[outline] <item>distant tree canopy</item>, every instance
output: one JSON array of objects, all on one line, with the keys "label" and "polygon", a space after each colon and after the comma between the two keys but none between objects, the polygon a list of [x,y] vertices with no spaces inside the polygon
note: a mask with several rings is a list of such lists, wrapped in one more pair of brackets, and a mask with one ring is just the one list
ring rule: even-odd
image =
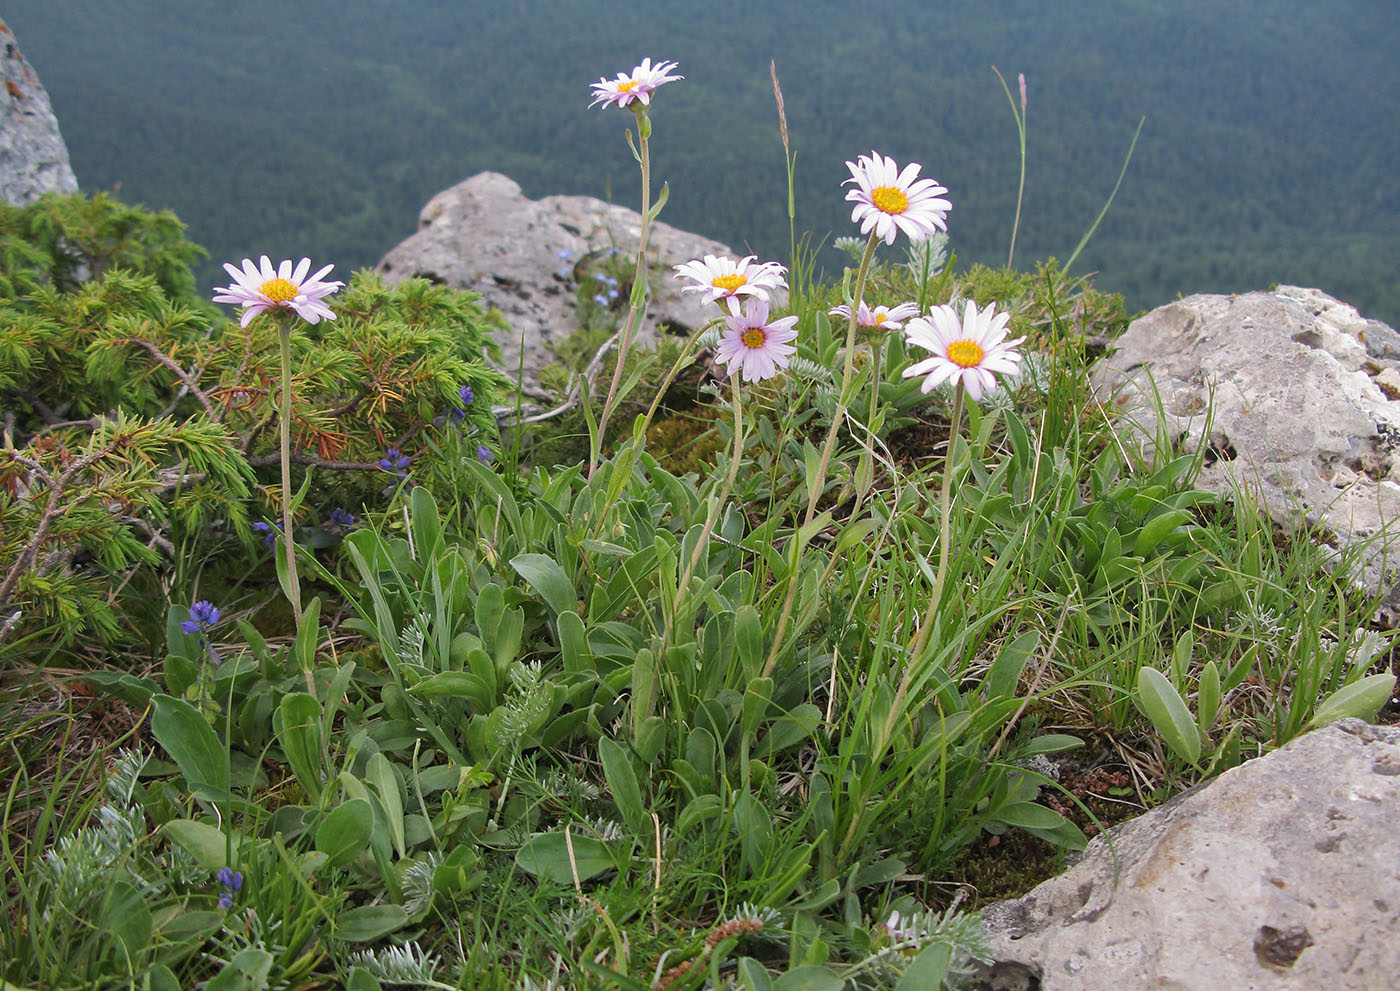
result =
[{"label": "distant tree canopy", "polygon": [[779,260],[787,256],[786,184],[768,63],[777,60],[797,164],[797,228],[820,237],[854,233],[841,193],[846,161],[873,149],[923,166],[950,189],[952,242],[962,262],[1005,263],[1019,166],[1012,114],[990,65],[1027,76],[1029,166],[1017,259],[1069,255],[1107,197],[1140,116],[1148,119],[1114,208],[1076,266],[1138,309],[1195,291],[1243,291],[1282,281],[1318,286],[1391,323],[1400,322],[1400,189],[1392,175],[1400,150],[1393,108],[1400,104],[1400,22],[1389,3],[1354,0],[1339,5],[1090,0],[1067,7],[1015,1],[927,4],[906,0],[709,3],[699,31],[694,5],[665,0],[634,9],[590,0],[421,0],[391,16],[370,0],[289,5],[251,0],[228,6],[193,0],[173,19],[156,0],[10,0],[5,15],[49,91],[82,186],[177,213],[212,257],[199,272],[202,286],[218,280],[217,261],[264,253],[333,259],[341,270],[371,264],[414,229],[417,212],[434,193],[484,168],[508,173],[532,196],[581,192],[635,205],[638,175],[622,138],[630,114],[587,109],[589,82],[631,67],[643,56],[676,59],[686,80],[659,93],[654,114],[655,177],[672,185],[664,220]]}]

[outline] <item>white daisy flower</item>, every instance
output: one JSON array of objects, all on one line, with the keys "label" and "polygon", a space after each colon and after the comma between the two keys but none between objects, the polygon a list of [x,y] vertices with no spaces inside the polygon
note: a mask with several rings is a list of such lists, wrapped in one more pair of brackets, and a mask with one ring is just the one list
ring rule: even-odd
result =
[{"label": "white daisy flower", "polygon": [[589,108],[599,103],[624,107],[636,99],[644,106],[649,105],[651,95],[658,86],[685,77],[667,74],[678,65],[673,61],[660,61],[653,68],[650,58],[644,58],[641,64],[635,67],[630,74],[619,72],[615,81],[602,77],[598,83],[590,84],[595,96]]},{"label": "white daisy flower", "polygon": [[856,163],[845,163],[853,176],[843,184],[855,183],[857,188],[847,191],[846,199],[857,204],[852,213],[852,221],[860,223],[862,235],[872,230],[889,245],[901,230],[913,241],[922,241],[940,229],[946,231],[946,217],[952,203],[941,196],[948,190],[931,179],[917,179],[922,166],[913,162],[900,171],[892,158],[883,157],[872,151],[871,156],[861,156]]},{"label": "white daisy flower", "polygon": [[260,313],[270,309],[289,308],[308,323],[315,324],[322,319],[333,320],[335,315],[323,299],[341,288],[345,284],[339,281],[320,281],[335,267],[328,264],[307,279],[311,261],[304,257],[294,268],[291,259],[282,260],[275,271],[267,255],[262,255],[259,267],[245,257],[241,270],[226,262],[223,267],[235,281],[230,286],[216,289],[213,301],[245,307],[239,325],[245,327]]},{"label": "white daisy flower", "polygon": [[1016,349],[1025,339],[1005,340],[1010,313],[995,313],[995,303],[980,312],[972,300],[968,299],[961,322],[953,306],[945,305],[934,308],[927,317],[916,317],[908,322],[904,332],[909,343],[931,352],[931,356],[910,366],[903,371],[903,377],[926,376],[920,390],[926,395],[945,381],[963,385],[973,401],[997,388],[996,374],[1019,375],[1021,356]]},{"label": "white daisy flower", "polygon": [[722,299],[748,296],[770,302],[769,291],[788,287],[784,278],[785,267],[775,262],[750,265],[757,256],[749,255],[736,262],[727,256],[706,255],[703,260],[693,260],[674,267],[675,278],[690,279],[694,284],[682,287],[682,293],[702,293],[707,302],[716,302]]},{"label": "white daisy flower", "polygon": [[757,382],[774,376],[788,364],[796,349],[789,342],[798,336],[794,327],[798,318],[794,315],[768,322],[769,306],[767,300],[755,299],[744,306],[742,313],[725,314],[724,319],[726,324],[716,348],[716,359],[727,364],[730,375],[740,373],[744,381]]}]

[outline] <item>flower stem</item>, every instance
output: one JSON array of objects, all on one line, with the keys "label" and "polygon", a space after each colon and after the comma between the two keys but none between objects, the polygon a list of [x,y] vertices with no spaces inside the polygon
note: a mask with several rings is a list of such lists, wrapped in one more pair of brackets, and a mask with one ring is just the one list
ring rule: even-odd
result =
[{"label": "flower stem", "polygon": [[290,471],[291,377],[291,320],[284,316],[277,321],[281,348],[280,454],[281,466],[283,537],[288,573],[288,586],[294,621],[300,625],[302,612],[298,575],[296,565],[296,552],[292,526],[292,495]]},{"label": "flower stem", "polygon": [[862,299],[868,272],[878,238],[877,234],[872,231],[862,258],[857,277],[854,297],[850,305],[851,313],[848,323],[842,384],[837,406],[822,451],[818,467],[816,485],[810,485],[809,503],[803,524],[810,522],[816,514],[816,507],[825,485],[826,475],[840,425],[851,398],[849,393],[854,366],[854,355],[859,305]]},{"label": "flower stem", "polygon": [[606,438],[606,429],[614,407],[626,360],[647,294],[647,268],[646,253],[650,224],[650,169],[649,148],[650,124],[645,107],[634,101],[632,108],[637,119],[639,151],[638,156],[642,177],[641,218],[637,259],[633,286],[629,302],[629,309],[611,383],[599,421],[595,448],[591,453],[588,475],[590,479],[601,457],[601,450]]},{"label": "flower stem", "polygon": [[728,471],[717,500],[707,514],[706,522],[693,550],[688,563],[678,583],[676,596],[672,610],[673,619],[678,612],[692,576],[727,499],[732,491],[743,449],[743,432],[742,409],[738,374],[732,374],[731,379],[733,390],[734,422],[734,446]]},{"label": "flower stem", "polygon": [[[872,230],[860,264],[853,298],[850,304],[851,313],[848,323],[842,384],[837,406],[821,453],[815,482],[809,481],[809,501],[802,526],[806,526],[816,516],[816,507],[825,486],[826,475],[840,425],[851,398],[849,393],[854,367],[854,354],[859,307],[878,237]],[[788,585],[771,648],[761,675],[768,677],[776,663],[791,614],[801,569],[801,552],[788,577]]]},{"label": "flower stem", "polygon": [[940,604],[949,565],[951,528],[950,521],[955,450],[960,424],[963,402],[964,386],[960,380],[955,388],[954,399],[943,485],[940,493],[940,558],[934,586],[926,613],[909,647],[909,665],[905,671],[912,670],[914,662],[928,634]]}]

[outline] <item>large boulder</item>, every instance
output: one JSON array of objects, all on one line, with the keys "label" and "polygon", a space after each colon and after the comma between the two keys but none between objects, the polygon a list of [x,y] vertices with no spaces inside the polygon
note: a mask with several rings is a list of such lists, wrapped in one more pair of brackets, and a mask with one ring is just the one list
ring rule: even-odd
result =
[{"label": "large boulder", "polygon": [[1094,839],[1075,866],[1019,899],[998,903],[983,911],[995,962],[973,986],[981,991],[1137,991],[1142,988],[1181,991],[1316,991],[1373,991],[1400,986],[1400,836],[1395,817],[1400,805],[1400,729],[1343,720],[1229,771],[1149,813]]},{"label": "large boulder", "polygon": [[20,51],[13,32],[0,20],[0,43],[5,48],[0,60],[0,76],[3,80],[0,96],[0,199],[14,206],[25,206],[46,193],[72,194],[78,191],[78,184],[70,166],[69,157],[47,95],[37,76]]},{"label": "large boulder", "polygon": [[[612,249],[635,260],[642,218],[638,212],[586,196],[552,196],[537,200],[526,199],[518,183],[499,173],[483,172],[434,196],[420,213],[418,231],[388,253],[377,269],[391,283],[414,275],[481,294],[506,317],[511,331],[501,339],[503,369],[513,380],[520,364],[523,344],[525,385],[536,386],[538,370],[555,359],[554,346],[578,326],[577,279]],[[648,261],[651,268],[651,300],[635,339],[645,344],[662,332],[685,335],[715,315],[716,308],[702,304],[694,294],[682,296],[670,267],[707,254],[734,254],[726,245],[654,221],[649,232]],[[625,316],[626,299],[616,301],[613,312],[620,327]]]},{"label": "large boulder", "polygon": [[[1390,523],[1400,517],[1400,353],[1400,333],[1318,290],[1281,286],[1274,291],[1233,296],[1197,294],[1157,308],[1134,322],[1099,369],[1095,387],[1140,425],[1144,441],[1162,435],[1194,451],[1206,446],[1200,486],[1224,495],[1245,490],[1262,502],[1275,520],[1289,525],[1302,521],[1325,528],[1331,545],[1359,549],[1357,577],[1371,592],[1386,595],[1380,618],[1392,624],[1400,609],[1396,580],[1400,546],[1390,546]],[[1164,423],[1159,421],[1154,396],[1160,396]]]}]

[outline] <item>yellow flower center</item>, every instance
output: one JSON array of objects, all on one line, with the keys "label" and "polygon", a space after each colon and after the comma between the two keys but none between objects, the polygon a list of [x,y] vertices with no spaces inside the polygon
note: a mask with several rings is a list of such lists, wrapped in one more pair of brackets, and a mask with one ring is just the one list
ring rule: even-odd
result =
[{"label": "yellow flower center", "polygon": [[884,323],[888,319],[888,314],[882,313],[877,313],[874,317],[874,321],[877,326]]},{"label": "yellow flower center", "polygon": [[748,348],[755,349],[763,347],[766,341],[766,334],[762,328],[752,327],[745,330],[741,336],[741,342]]},{"label": "yellow flower center", "polygon": [[637,88],[640,84],[640,80],[628,80],[618,84],[618,91],[624,93],[630,92]]},{"label": "yellow flower center", "polygon": [[289,280],[281,278],[274,278],[263,283],[259,288],[259,292],[274,303],[284,303],[295,299],[299,292],[299,288]]},{"label": "yellow flower center", "polygon": [[882,186],[874,189],[871,194],[874,205],[880,210],[888,214],[902,214],[908,208],[909,202],[905,193],[896,187],[888,186]]},{"label": "yellow flower center", "polygon": [[747,279],[745,275],[738,273],[714,277],[712,281],[712,286],[720,288],[731,293],[747,283]]},{"label": "yellow flower center", "polygon": [[984,358],[984,351],[980,345],[970,340],[959,340],[951,343],[947,348],[948,359],[963,368],[968,368],[978,366]]}]

